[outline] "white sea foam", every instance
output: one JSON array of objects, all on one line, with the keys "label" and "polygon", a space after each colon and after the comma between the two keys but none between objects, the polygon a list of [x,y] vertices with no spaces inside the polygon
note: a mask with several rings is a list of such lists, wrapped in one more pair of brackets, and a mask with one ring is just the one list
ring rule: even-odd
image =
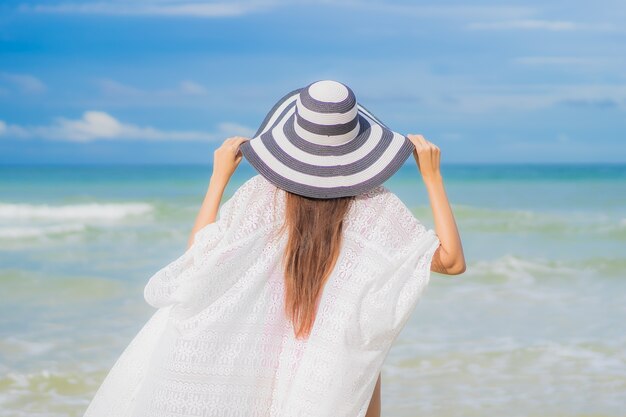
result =
[{"label": "white sea foam", "polygon": [[22,204],[0,203],[0,220],[112,220],[119,220],[131,216],[147,214],[153,210],[153,206],[147,203],[140,203],[94,203],[63,205],[48,205],[44,204],[40,205]]},{"label": "white sea foam", "polygon": [[[590,283],[598,281],[597,267],[586,265],[581,261],[558,261],[541,258],[522,258],[511,253],[489,260],[469,261],[467,270],[460,279],[433,279],[432,289],[426,302],[443,309],[445,314],[446,305],[478,303],[477,308],[482,308],[487,305],[510,312],[514,305],[522,308],[527,303],[536,303],[542,306],[563,307],[573,303],[585,302],[593,304],[593,300],[587,300]],[[622,266],[618,265],[610,268],[619,268]]]},{"label": "white sea foam", "polygon": [[552,261],[545,259],[524,259],[514,255],[508,254],[493,260],[482,260],[474,263],[467,269],[467,276],[486,279],[486,283],[491,283],[495,279],[501,283],[506,282],[513,282],[517,285],[524,284],[534,284],[538,278],[544,279],[547,277],[553,278],[560,277],[570,277],[580,275],[583,271],[579,268],[569,266],[562,262]]},{"label": "white sea foam", "polygon": [[35,356],[47,353],[54,348],[55,344],[51,341],[35,341],[23,339],[13,336],[9,336],[0,341],[0,353],[8,356],[11,355],[16,355],[19,351],[19,355],[27,357]]},{"label": "white sea foam", "polygon": [[87,227],[83,224],[79,223],[71,223],[67,224],[63,224],[44,226],[5,227],[0,227],[0,239],[34,238],[67,234],[82,232]]}]

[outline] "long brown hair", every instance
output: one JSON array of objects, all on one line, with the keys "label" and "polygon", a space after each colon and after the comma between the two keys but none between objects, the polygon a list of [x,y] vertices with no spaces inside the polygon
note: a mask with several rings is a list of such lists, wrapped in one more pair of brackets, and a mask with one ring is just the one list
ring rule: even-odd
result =
[{"label": "long brown hair", "polygon": [[307,338],[315,320],[318,299],[321,295],[324,284],[331,273],[339,256],[342,240],[343,221],[355,197],[343,197],[327,199],[310,198],[286,192],[285,221],[280,231],[288,233],[288,240],[283,257],[285,281],[285,312],[293,325],[296,338]]}]

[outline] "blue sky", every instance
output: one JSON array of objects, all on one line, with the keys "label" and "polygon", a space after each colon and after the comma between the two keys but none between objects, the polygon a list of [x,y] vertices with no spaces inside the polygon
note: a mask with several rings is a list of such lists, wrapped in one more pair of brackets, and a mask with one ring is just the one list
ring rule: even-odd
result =
[{"label": "blue sky", "polygon": [[252,1],[248,2],[136,1],[64,1],[28,2],[4,0],[0,6],[0,163],[202,163],[210,160],[213,148],[229,135],[251,135],[275,101],[285,93],[319,79],[334,79],[350,85],[360,102],[399,133],[420,133],[441,147],[443,162],[626,162],[626,5],[623,1],[477,2],[354,1],[318,2]]}]

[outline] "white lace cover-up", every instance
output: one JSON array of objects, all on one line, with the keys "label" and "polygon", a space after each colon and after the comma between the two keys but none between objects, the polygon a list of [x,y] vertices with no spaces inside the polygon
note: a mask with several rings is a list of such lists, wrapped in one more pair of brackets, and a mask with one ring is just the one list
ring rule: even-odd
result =
[{"label": "white lace cover-up", "polygon": [[439,245],[439,240],[434,230],[426,228],[392,192],[382,185],[357,197],[345,220],[342,248],[335,267],[324,287],[313,329],[308,340],[297,340],[283,309],[284,289],[281,258],[287,237],[276,233],[284,218],[284,193],[259,174],[245,182],[220,209],[218,220],[197,231],[192,247],[152,276],[145,287],[145,300],[157,310],[117,360],[89,405],[84,417],[188,417],[192,416],[291,417],[364,417],[379,373],[391,346],[410,316],[429,281],[432,256]]}]

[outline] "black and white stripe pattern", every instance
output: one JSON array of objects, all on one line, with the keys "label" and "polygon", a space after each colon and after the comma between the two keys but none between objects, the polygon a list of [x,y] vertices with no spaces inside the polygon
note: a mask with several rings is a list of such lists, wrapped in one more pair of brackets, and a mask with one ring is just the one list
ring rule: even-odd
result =
[{"label": "black and white stripe pattern", "polygon": [[335,81],[326,80],[313,83],[306,87],[292,91],[279,100],[269,112],[253,138],[240,147],[246,158],[261,174],[278,187],[294,193],[314,198],[332,198],[361,194],[381,184],[397,170],[413,152],[413,145],[406,137],[391,130],[357,102],[354,93],[346,86]]},{"label": "black and white stripe pattern", "polygon": [[294,128],[299,136],[312,143],[335,146],[351,141],[359,131],[359,123],[357,103],[354,94],[348,87],[338,83],[330,85],[327,90],[334,87],[334,91],[330,91],[332,95],[326,95],[326,99],[333,98],[340,101],[322,101],[318,99],[324,96],[325,91],[315,91],[316,86],[326,86],[330,83],[315,83],[307,88],[303,89],[297,98]]}]

